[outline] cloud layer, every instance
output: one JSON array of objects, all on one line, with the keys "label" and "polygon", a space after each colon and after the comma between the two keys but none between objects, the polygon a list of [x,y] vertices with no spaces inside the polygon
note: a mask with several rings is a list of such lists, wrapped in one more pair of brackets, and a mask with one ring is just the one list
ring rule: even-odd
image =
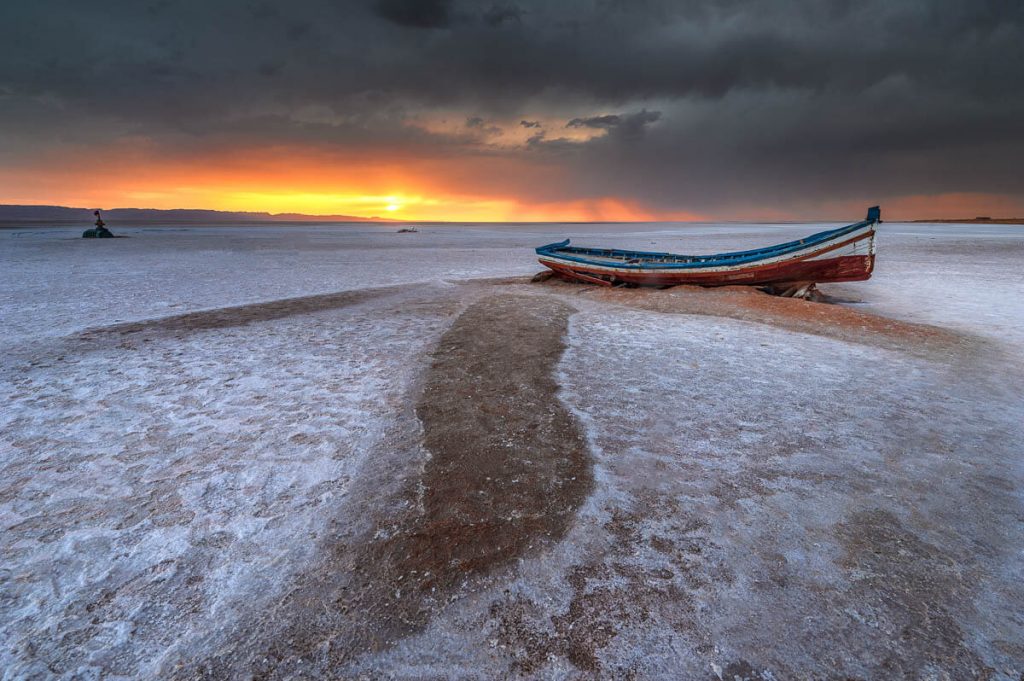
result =
[{"label": "cloud layer", "polygon": [[[801,216],[832,206],[924,195],[993,195],[1024,203],[1024,175],[1018,169],[1024,145],[1024,4],[989,0],[754,1],[587,0],[492,2],[449,0],[293,0],[283,6],[268,1],[192,3],[176,0],[142,2],[41,0],[0,6],[0,171],[8,175],[76,153],[100,158],[129,144],[154,158],[195,159],[253,149],[312,149],[328,158],[415,158],[453,166],[463,159],[472,167],[449,192],[477,195],[499,192],[525,203],[617,197],[665,214],[745,215],[753,211]],[[528,177],[508,177],[508,166],[544,168],[558,182],[533,187]]]}]

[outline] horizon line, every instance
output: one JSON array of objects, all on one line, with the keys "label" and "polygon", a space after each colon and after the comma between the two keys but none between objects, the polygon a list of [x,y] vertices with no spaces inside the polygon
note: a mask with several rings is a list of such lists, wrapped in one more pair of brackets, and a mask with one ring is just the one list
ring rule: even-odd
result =
[{"label": "horizon line", "polygon": [[[611,224],[646,224],[669,223],[694,224],[728,223],[733,224],[810,224],[821,222],[844,222],[850,218],[780,219],[762,220],[718,218],[681,220],[677,219],[623,220],[429,220],[411,218],[396,218],[335,214],[313,214],[290,211],[277,213],[264,210],[227,210],[208,208],[161,208],[125,206],[111,208],[72,206],[53,204],[0,203],[0,208],[46,208],[89,212],[98,210],[106,212],[119,211],[186,212],[193,211],[237,215],[266,216],[270,218],[286,218],[292,216],[305,219],[294,220],[280,219],[274,221],[282,224],[309,222],[339,222],[363,224],[377,224],[381,223],[400,224],[414,223],[435,225],[462,224],[482,225],[491,224]],[[943,223],[998,223],[1024,224],[1024,217],[1007,217],[975,216],[958,218],[920,218],[892,220],[892,222]],[[16,218],[22,222],[57,222],[75,224],[72,219],[50,218]],[[223,224],[239,224],[239,220],[224,220]],[[194,223],[198,220],[183,220],[182,223]],[[0,222],[13,221],[0,217]]]}]

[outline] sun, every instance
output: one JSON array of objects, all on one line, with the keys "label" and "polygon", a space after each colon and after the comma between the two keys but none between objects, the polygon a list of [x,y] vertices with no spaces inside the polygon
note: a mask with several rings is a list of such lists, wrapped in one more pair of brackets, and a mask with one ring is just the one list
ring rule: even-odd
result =
[{"label": "sun", "polygon": [[402,205],[401,201],[395,197],[387,197],[386,201],[385,210],[390,212],[394,212],[400,209]]}]

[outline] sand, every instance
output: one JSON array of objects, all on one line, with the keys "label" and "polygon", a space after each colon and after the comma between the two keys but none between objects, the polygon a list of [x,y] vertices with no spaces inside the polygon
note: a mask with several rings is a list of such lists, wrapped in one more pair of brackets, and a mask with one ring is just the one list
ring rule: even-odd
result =
[{"label": "sand", "polygon": [[[141,232],[94,257],[48,233],[7,244],[8,271],[40,277],[7,281],[5,310],[15,331],[3,364],[3,572],[2,659],[7,676],[449,678],[526,676],[548,678],[1018,678],[1024,670],[1020,445],[1024,407],[1019,289],[1024,241],[1016,231],[990,234],[973,257],[961,255],[968,234],[886,224],[876,279],[864,284],[823,287],[832,304],[777,298],[747,288],[605,289],[558,282],[528,283],[535,266],[520,244],[556,240],[539,229],[435,231],[436,244],[389,241],[390,232],[305,231],[298,246],[281,231],[199,230],[161,260],[147,251],[171,243],[171,232]],[[111,276],[164,283],[157,300],[132,296],[123,306],[57,299],[49,322],[39,314],[66,287],[53,272],[72,272],[76,288],[102,287]],[[685,240],[714,251],[723,241],[750,243],[759,227],[619,227],[636,244]],[[272,268],[261,299],[242,285],[259,265]],[[202,269],[215,252],[247,268]],[[486,264],[457,265],[452,250]]]}]

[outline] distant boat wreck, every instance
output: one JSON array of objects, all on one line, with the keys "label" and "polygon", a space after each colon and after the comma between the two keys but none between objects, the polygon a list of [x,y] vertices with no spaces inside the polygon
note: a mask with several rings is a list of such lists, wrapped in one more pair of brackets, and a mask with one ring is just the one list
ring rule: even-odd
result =
[{"label": "distant boat wreck", "polygon": [[95,227],[88,229],[83,232],[83,238],[114,238],[114,234],[110,230],[106,228],[105,224],[98,209],[93,213],[96,218]]},{"label": "distant boat wreck", "polygon": [[706,286],[751,285],[785,288],[790,285],[869,280],[873,269],[875,254],[875,225],[881,223],[880,207],[869,208],[865,221],[815,234],[802,239],[754,250],[697,256],[612,249],[570,247],[570,239],[536,248],[540,262],[561,277],[606,286],[621,284],[648,286],[669,286],[687,284]]},{"label": "distant boat wreck", "polygon": [[418,233],[418,228],[414,226],[410,226],[408,227],[403,227],[396,231],[399,233]]}]

